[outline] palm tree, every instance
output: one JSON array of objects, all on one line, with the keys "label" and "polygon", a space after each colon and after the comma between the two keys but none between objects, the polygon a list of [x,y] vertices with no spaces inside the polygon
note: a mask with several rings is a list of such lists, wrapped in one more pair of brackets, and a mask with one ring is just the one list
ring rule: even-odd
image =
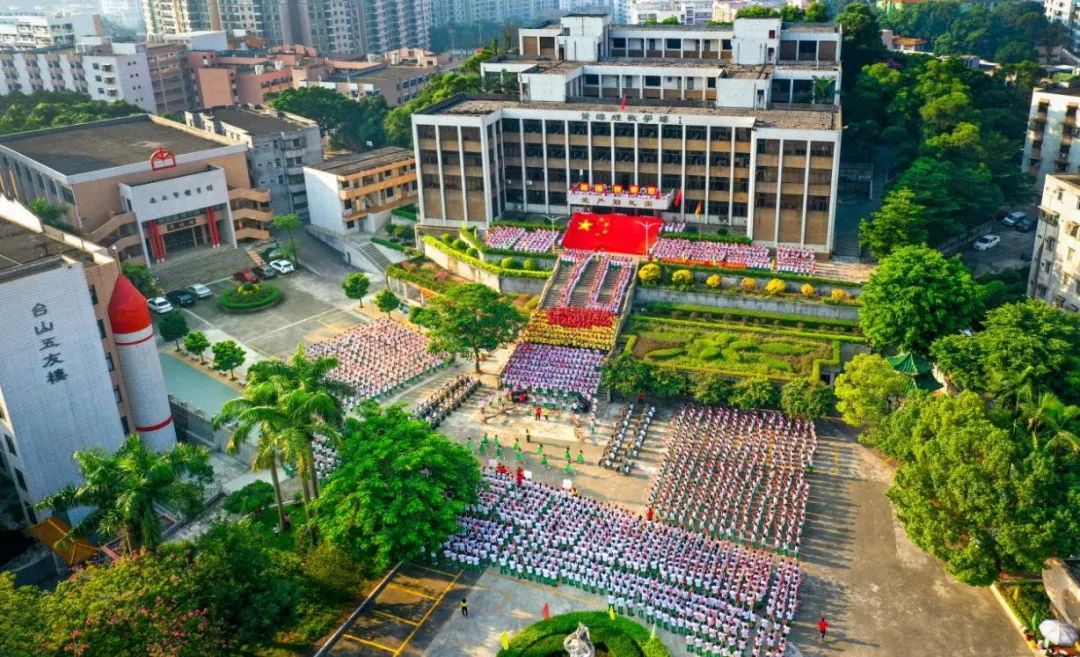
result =
[{"label": "palm tree", "polygon": [[1024,415],[1027,417],[1027,427],[1031,434],[1033,450],[1037,451],[1042,448],[1055,450],[1063,448],[1080,455],[1080,436],[1073,430],[1080,415],[1080,406],[1064,404],[1054,393],[1043,393],[1036,404],[1026,404]]},{"label": "palm tree", "polygon": [[60,512],[86,506],[92,509],[86,517],[71,529],[65,541],[92,533],[120,537],[124,551],[131,552],[141,548],[153,549],[161,543],[161,526],[156,507],[162,506],[191,518],[202,509],[204,488],[213,480],[213,472],[206,449],[182,443],[162,454],[148,449],[138,434],[131,434],[116,453],[110,455],[98,449],[76,452],[74,456],[84,482],[78,486],[70,486],[39,502],[37,506]]}]

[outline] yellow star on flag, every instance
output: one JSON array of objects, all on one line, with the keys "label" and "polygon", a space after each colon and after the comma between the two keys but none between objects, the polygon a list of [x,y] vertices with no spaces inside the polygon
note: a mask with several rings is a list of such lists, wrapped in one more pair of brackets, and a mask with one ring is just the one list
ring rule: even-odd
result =
[{"label": "yellow star on flag", "polygon": [[583,219],[578,225],[579,229],[583,231],[588,232],[593,224],[587,219]]}]

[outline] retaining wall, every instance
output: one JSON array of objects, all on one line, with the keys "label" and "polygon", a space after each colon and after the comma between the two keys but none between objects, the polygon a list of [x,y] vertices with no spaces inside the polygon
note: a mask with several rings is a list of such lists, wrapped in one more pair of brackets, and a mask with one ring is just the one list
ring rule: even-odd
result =
[{"label": "retaining wall", "polygon": [[818,318],[857,321],[859,317],[859,310],[857,306],[816,303],[803,303],[784,299],[768,298],[739,294],[713,294],[701,292],[687,292],[658,288],[648,288],[637,286],[634,298],[635,303],[660,302],[688,304],[713,307],[799,315]]}]

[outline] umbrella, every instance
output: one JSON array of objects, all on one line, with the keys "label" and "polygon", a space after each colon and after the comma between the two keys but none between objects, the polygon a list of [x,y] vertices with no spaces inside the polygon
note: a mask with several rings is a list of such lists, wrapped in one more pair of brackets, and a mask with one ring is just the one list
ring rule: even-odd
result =
[{"label": "umbrella", "polygon": [[1039,630],[1048,642],[1054,645],[1071,645],[1080,639],[1080,634],[1071,626],[1063,622],[1051,619],[1043,621],[1039,626]]}]

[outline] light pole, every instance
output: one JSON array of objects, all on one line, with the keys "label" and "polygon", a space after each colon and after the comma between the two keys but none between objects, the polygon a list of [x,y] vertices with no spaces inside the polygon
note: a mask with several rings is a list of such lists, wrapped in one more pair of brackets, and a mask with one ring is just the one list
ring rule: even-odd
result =
[{"label": "light pole", "polygon": [[651,260],[651,256],[649,254],[649,229],[650,223],[647,221],[638,219],[640,220],[634,220],[638,225],[642,226],[644,231],[645,237],[645,247],[643,255],[647,258]]}]

